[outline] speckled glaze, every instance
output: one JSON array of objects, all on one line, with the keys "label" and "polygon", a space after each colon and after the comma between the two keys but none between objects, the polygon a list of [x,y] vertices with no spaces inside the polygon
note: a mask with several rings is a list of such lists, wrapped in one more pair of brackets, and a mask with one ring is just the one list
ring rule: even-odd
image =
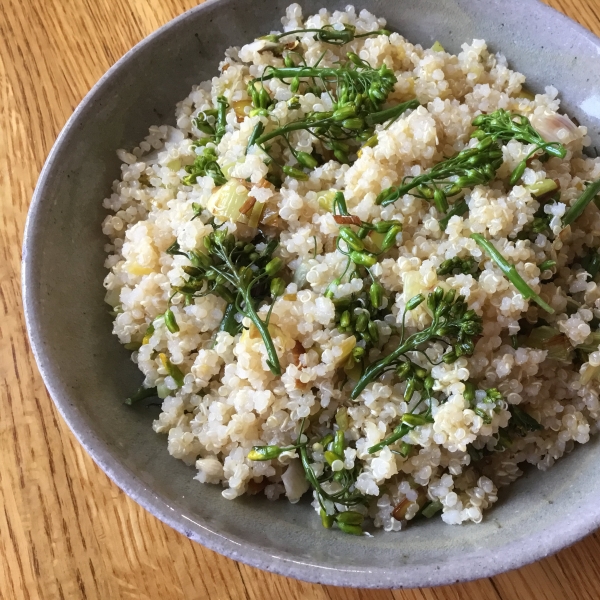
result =
[{"label": "speckled glaze", "polygon": [[[101,226],[104,212],[101,205],[120,169],[114,149],[134,146],[146,133],[149,125],[173,121],[175,103],[187,95],[192,84],[211,78],[226,47],[244,43],[279,26],[287,0],[212,0],[184,14],[138,44],[101,79],[76,110],[59,137],[40,176],[28,216],[23,252],[23,294],[29,336],[42,376],[58,408],[82,445],[115,483],[150,512],[186,536],[222,554],[260,568],[312,582],[361,587],[411,587],[436,585],[488,576],[532,562],[578,540],[600,525],[599,439],[595,439],[563,459],[547,473],[530,472],[505,492],[480,525],[446,526],[439,520],[422,522],[400,534],[376,533],[374,537],[358,538],[323,529],[308,503],[294,506],[255,497],[224,501],[217,486],[202,485],[192,479],[194,471],[168,455],[165,440],[152,432],[153,410],[124,407],[122,399],[140,384],[141,375],[111,333],[111,319],[103,302],[104,253]],[[536,91],[551,83],[559,89],[566,109],[588,127],[595,145],[600,145],[600,41],[575,23],[534,0],[363,0],[355,5],[388,19],[388,27],[427,47],[436,40],[455,53],[463,42],[484,37],[492,50],[502,50],[513,67],[527,75],[529,87]],[[301,1],[306,16],[324,5],[342,10],[349,0]]]}]

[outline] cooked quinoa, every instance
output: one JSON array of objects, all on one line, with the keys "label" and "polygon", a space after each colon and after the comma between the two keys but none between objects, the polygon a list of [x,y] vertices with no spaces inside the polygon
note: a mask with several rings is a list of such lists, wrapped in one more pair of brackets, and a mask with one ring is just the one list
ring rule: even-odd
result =
[{"label": "cooked quinoa", "polygon": [[[593,202],[567,227],[562,218],[591,182],[600,179],[600,161],[582,153],[591,144],[586,129],[559,112],[558,92],[553,86],[534,96],[524,88],[525,76],[510,69],[503,54],[491,53],[482,39],[463,44],[459,54],[412,44],[398,33],[365,34],[385,29],[385,20],[350,6],[343,12],[322,11],[305,19],[298,4],[292,4],[282,20],[283,32],[307,29],[355,33],[346,44],[334,44],[312,32],[259,40],[227,50],[216,77],[197,86],[176,108],[177,126],[153,126],[137,148],[118,151],[122,174],[103,206],[110,211],[103,224],[107,254],[106,300],[114,309],[114,331],[144,375],[144,386],[164,400],[153,430],[167,436],[170,455],[196,467],[198,482],[221,485],[225,499],[258,493],[296,503],[309,490],[325,525],[360,534],[362,516],[387,531],[399,530],[417,516],[439,514],[445,523],[481,522],[484,511],[497,501],[498,489],[518,479],[526,462],[544,471],[577,443],[586,443],[598,427],[600,355],[596,333],[600,316],[600,288],[593,278],[600,267],[600,213]],[[387,108],[415,99],[419,102],[392,120],[376,124],[370,138],[336,152],[305,128],[262,144],[248,144],[249,136],[339,108],[329,91],[288,77],[263,79],[267,107],[257,111],[248,84],[285,63],[337,68],[351,52],[376,70],[384,65],[396,80],[381,106]],[[513,138],[501,144],[501,161],[491,181],[465,186],[460,194],[448,198],[450,210],[464,200],[465,210],[445,220],[439,205],[413,190],[384,205],[380,198],[467,148],[476,148],[474,119],[501,110],[526,117],[545,141],[563,144],[566,157],[531,154],[536,146]],[[280,243],[266,258],[277,262],[279,291],[270,300],[268,290],[255,307],[272,340],[281,374],[276,374],[265,341],[247,315],[235,314],[235,335],[222,327],[228,294],[186,292],[194,269],[189,260],[206,252],[206,239],[222,231],[259,256],[273,235]],[[403,355],[402,360],[351,397],[366,368],[399,347],[403,317],[407,336],[431,326],[433,311],[427,301],[408,311],[405,306],[415,295],[433,296],[438,285],[445,294],[454,289],[483,330],[475,332],[471,349],[444,363],[449,345],[437,338]],[[330,206],[341,191],[351,220],[359,224],[396,223],[391,245],[351,279],[343,271],[351,262],[339,241],[342,220]],[[526,284],[554,313],[520,292],[471,234],[480,234],[513,266]],[[229,221],[220,210],[223,188],[261,209],[253,224],[238,209]],[[367,296],[374,280],[383,288],[380,310],[370,312],[351,303]],[[216,175],[194,172],[194,163],[207,151],[216,154]],[[331,501],[344,484],[357,503]],[[360,313],[370,318],[370,336],[358,332]],[[279,164],[289,167],[279,182],[270,177]],[[225,120],[218,124],[219,97],[225,100]],[[318,158],[306,165],[297,157],[300,151]],[[521,174],[514,186],[508,180],[521,163]],[[386,441],[405,422],[400,440]],[[311,473],[321,483],[323,495],[309,481]],[[546,185],[556,195],[540,194]]]}]

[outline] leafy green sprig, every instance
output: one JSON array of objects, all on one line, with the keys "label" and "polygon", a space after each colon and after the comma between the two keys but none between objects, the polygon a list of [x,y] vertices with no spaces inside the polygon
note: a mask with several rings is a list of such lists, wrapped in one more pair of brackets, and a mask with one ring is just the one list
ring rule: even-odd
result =
[{"label": "leafy green sprig", "polygon": [[[264,341],[268,357],[267,363],[272,374],[281,375],[281,366],[268,327],[271,311],[275,301],[285,290],[285,283],[281,278],[276,276],[283,267],[282,259],[271,256],[278,245],[278,240],[270,240],[262,251],[258,252],[255,244],[236,241],[235,237],[223,230],[218,229],[204,239],[205,252],[194,251],[185,253],[180,250],[176,241],[166,252],[186,256],[192,264],[182,268],[189,277],[184,284],[173,288],[173,294],[180,293],[188,299],[212,294],[222,297],[228,304],[220,329],[234,335],[240,330],[239,320],[235,317],[240,314],[249,318],[260,334]],[[273,301],[265,321],[259,317],[257,311],[259,303],[269,298]]]},{"label": "leafy green sprig", "polygon": [[393,186],[382,191],[376,199],[376,203],[385,206],[396,201],[405,194],[412,192],[414,196],[431,201],[442,214],[449,211],[448,198],[458,195],[465,188],[488,183],[495,178],[497,170],[502,163],[502,152],[498,144],[490,136],[480,140],[476,147],[466,148],[453,157],[440,162],[427,172],[415,177],[405,177],[401,186]]},{"label": "leafy green sprig", "polygon": [[282,34],[270,34],[257,38],[271,42],[276,43],[289,36],[298,35],[309,33],[315,33],[314,38],[316,41],[328,43],[335,45],[344,45],[351,42],[356,39],[380,35],[391,35],[390,31],[385,29],[381,29],[371,32],[356,34],[356,28],[352,25],[345,23],[343,29],[336,29],[331,25],[326,25],[321,28],[317,28],[299,29],[281,33]]},{"label": "leafy green sprig", "polygon": [[456,256],[441,263],[437,270],[437,276],[452,275],[459,273],[466,274],[474,274],[477,269],[477,263],[474,258],[470,256],[465,258],[461,258]]},{"label": "leafy green sprig", "polygon": [[[364,518],[361,513],[350,510],[340,512],[335,505],[342,505],[348,509],[367,502],[365,496],[354,487],[361,469],[358,464],[352,469],[345,469],[343,465],[346,444],[344,433],[347,427],[347,411],[342,407],[336,415],[337,429],[319,439],[314,439],[310,442],[304,431],[304,420],[295,444],[283,447],[274,445],[266,446],[254,446],[248,455],[249,460],[262,461],[278,458],[283,452],[297,450],[300,457],[306,478],[315,493],[320,509],[321,520],[324,527],[331,528],[335,522],[339,529],[349,534],[362,535],[362,523]],[[325,461],[323,473],[318,477],[312,466],[314,452],[323,453]],[[330,493],[324,489],[323,484],[333,484],[338,483],[340,490]],[[333,515],[331,506],[327,507],[327,502],[333,503]]]},{"label": "leafy green sprig", "polygon": [[566,149],[564,145],[558,142],[547,142],[531,124],[528,118],[523,115],[512,113],[503,109],[499,109],[493,113],[480,115],[472,122],[478,129],[471,135],[479,139],[489,136],[505,143],[513,139],[535,146],[526,158],[521,161],[511,175],[510,182],[513,186],[520,180],[527,166],[527,161],[540,151],[545,155],[562,158],[566,157]]},{"label": "leafy green sprig", "polygon": [[[358,339],[366,342],[367,347],[378,342],[379,334],[375,319],[385,316],[384,308],[384,288],[377,280],[370,269],[376,264],[379,256],[390,250],[396,242],[396,237],[403,230],[399,221],[382,221],[375,224],[363,221],[359,218],[349,213],[343,192],[336,192],[332,205],[333,218],[340,224],[339,233],[336,239],[336,246],[339,252],[348,257],[346,267],[341,275],[331,282],[323,295],[332,299],[336,305],[336,321],[339,331],[353,333]],[[355,278],[363,279],[368,278],[371,282],[367,292],[348,298],[334,299],[334,287],[340,285],[346,277],[349,281]],[[367,250],[366,239],[370,233],[376,233],[384,236],[377,247],[373,242]]]},{"label": "leafy green sprig", "polygon": [[227,181],[217,161],[217,157],[216,150],[211,146],[206,146],[201,154],[197,155],[193,164],[185,167],[185,171],[189,174],[183,178],[182,183],[185,185],[194,185],[197,181],[198,177],[211,176],[215,186],[219,186],[224,185]]},{"label": "leafy green sprig", "polygon": [[474,351],[474,339],[482,333],[482,320],[473,310],[469,310],[463,295],[456,296],[455,289],[444,293],[442,287],[438,287],[427,296],[427,306],[433,315],[432,322],[428,327],[405,338],[405,315],[419,306],[426,298],[419,293],[407,302],[403,316],[400,342],[397,348],[388,355],[371,364],[366,370],[352,391],[351,398],[356,399],[367,386],[387,372],[394,371],[400,376],[404,371],[407,359],[406,354],[411,351],[420,350],[422,345],[428,342],[443,342],[451,349],[443,355],[442,362],[449,364],[456,361],[458,357],[465,355],[470,356]]},{"label": "leafy green sprig", "polygon": [[[266,150],[265,143],[275,138],[283,136],[289,145],[288,135],[294,131],[305,130],[321,141],[325,148],[330,149],[339,162],[348,163],[352,145],[371,138],[375,125],[394,120],[406,111],[419,105],[418,101],[414,100],[385,109],[381,108],[397,81],[392,71],[384,65],[376,70],[354,53],[347,53],[347,60],[336,67],[309,66],[305,64],[296,65],[289,59],[284,68],[267,67],[260,79],[252,80],[248,85],[248,90],[257,114],[267,114],[267,108],[273,104],[263,83],[267,80],[276,78],[290,86],[290,90],[295,94],[302,86],[305,92],[314,91],[319,95],[325,92],[332,98],[333,110],[311,113],[303,118],[254,137],[252,141]],[[292,150],[301,167],[312,169],[316,166],[315,158],[308,158],[307,164]],[[256,87],[260,81],[260,90]]]}]

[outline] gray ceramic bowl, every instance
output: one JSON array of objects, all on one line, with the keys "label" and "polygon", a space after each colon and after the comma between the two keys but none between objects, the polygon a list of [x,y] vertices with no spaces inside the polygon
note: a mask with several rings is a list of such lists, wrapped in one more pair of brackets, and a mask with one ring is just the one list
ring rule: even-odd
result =
[{"label": "gray ceramic bowl", "polygon": [[[111,321],[103,300],[103,238],[100,226],[104,213],[101,204],[120,170],[114,149],[134,146],[145,134],[149,125],[172,121],[175,103],[186,96],[191,86],[213,75],[224,50],[278,27],[287,2],[280,0],[224,0],[207,2],[165,26],[131,50],[99,82],[76,110],[55,144],[40,177],[27,222],[23,256],[23,290],[28,329],[39,368],[58,409],[91,456],[123,490],[153,514],[188,537],[212,549],[250,565],[313,582],[364,587],[428,586],[492,575],[546,556],[592,532],[600,522],[600,479],[597,474],[600,451],[598,438],[565,458],[546,474],[531,472],[506,491],[481,525],[446,526],[438,520],[421,523],[398,535],[377,533],[374,537],[357,538],[322,528],[311,507],[253,498],[225,501],[216,486],[202,485],[192,479],[194,471],[168,455],[165,440],[151,430],[152,410],[126,408],[121,400],[139,385],[141,376],[111,333]],[[475,37],[487,39],[492,49],[504,51],[513,67],[528,75],[530,88],[540,90],[551,83],[561,90],[565,108],[589,127],[596,144],[600,146],[600,60],[600,41],[576,24],[534,0],[364,0],[357,4],[387,18],[390,28],[427,47],[437,40],[453,52]],[[306,15],[326,4],[331,8],[343,8],[348,0],[307,0],[302,2]]]}]

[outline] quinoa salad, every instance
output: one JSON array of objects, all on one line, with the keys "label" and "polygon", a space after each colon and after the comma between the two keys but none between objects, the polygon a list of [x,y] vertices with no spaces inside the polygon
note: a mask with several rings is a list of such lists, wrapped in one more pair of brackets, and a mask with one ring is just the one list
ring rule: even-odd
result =
[{"label": "quinoa salad", "polygon": [[441,518],[447,524],[479,523],[501,489],[520,477],[527,463],[544,471],[596,432],[600,418],[600,253],[600,159],[594,158],[586,128],[561,112],[556,88],[534,95],[525,86],[525,76],[509,68],[506,58],[475,39],[454,56],[437,43],[426,49],[387,29],[385,20],[354,8],[304,17],[300,5],[291,4],[282,20],[282,30],[226,51],[216,76],[198,85],[176,107],[176,126],[153,126],[138,147],[118,150],[122,172],[104,206],[110,213],[103,222],[107,254],[106,301],[112,308],[114,331],[144,375],[143,386],[126,400],[127,405],[158,397],[163,402],[153,430],[166,436],[169,454],[195,467],[199,483],[220,485],[229,501],[245,494],[264,494],[269,500],[309,498],[323,526],[359,536],[374,527],[395,532],[422,518]]}]

